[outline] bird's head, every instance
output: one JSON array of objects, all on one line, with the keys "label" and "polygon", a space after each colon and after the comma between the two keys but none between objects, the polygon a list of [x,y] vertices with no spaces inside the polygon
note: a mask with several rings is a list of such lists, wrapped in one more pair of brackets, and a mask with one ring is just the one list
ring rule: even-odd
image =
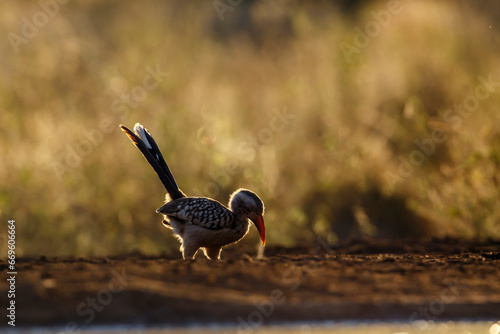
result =
[{"label": "bird's head", "polygon": [[257,228],[259,232],[261,240],[263,245],[265,245],[265,227],[263,218],[264,212],[264,205],[262,201],[256,194],[251,191],[244,189],[238,189],[230,196],[229,205],[230,208],[234,213],[245,216],[252,221]]}]

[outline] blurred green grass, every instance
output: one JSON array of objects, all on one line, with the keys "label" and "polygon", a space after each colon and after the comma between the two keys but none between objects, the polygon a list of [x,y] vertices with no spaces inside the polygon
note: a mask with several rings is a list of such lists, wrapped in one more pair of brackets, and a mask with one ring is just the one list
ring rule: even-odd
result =
[{"label": "blurred green grass", "polygon": [[[23,17],[29,20],[43,9],[38,2],[19,1],[2,4],[0,30],[2,37],[0,77],[0,154],[4,162],[0,172],[0,212],[3,242],[8,218],[17,220],[17,253],[27,255],[102,255],[140,250],[146,253],[169,252],[180,247],[154,210],[163,204],[164,191],[154,172],[118,128],[120,122],[130,126],[140,121],[154,135],[182,189],[189,195],[208,195],[226,203],[232,190],[247,186],[265,200],[268,243],[281,245],[312,244],[319,238],[329,241],[358,236],[383,237],[457,236],[471,238],[499,237],[499,120],[500,84],[465,117],[452,111],[455,105],[465,103],[481,83],[480,78],[500,81],[500,6],[496,2],[402,1],[397,14],[391,14],[384,26],[374,18],[389,7],[386,1],[357,2],[357,6],[327,2],[263,1],[245,2],[224,13],[222,22],[212,2],[194,3],[178,1],[73,1],[59,6],[58,10],[16,53],[8,34],[22,35]],[[370,32],[369,42],[347,58],[340,46],[343,42],[353,46],[370,21],[381,29]],[[431,154],[419,153],[415,140],[427,141],[436,130],[447,139],[435,144]],[[140,91],[149,67],[166,73],[156,88]],[[405,177],[401,176],[402,161],[419,162]],[[258,235],[252,231],[242,243],[258,245]],[[290,115],[286,122],[277,120],[282,113]],[[123,102],[127,95],[135,96],[130,102]]]}]

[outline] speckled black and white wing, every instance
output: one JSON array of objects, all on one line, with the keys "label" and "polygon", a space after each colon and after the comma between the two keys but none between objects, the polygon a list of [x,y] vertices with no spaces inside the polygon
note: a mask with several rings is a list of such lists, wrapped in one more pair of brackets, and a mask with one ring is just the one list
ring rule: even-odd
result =
[{"label": "speckled black and white wing", "polygon": [[232,227],[235,218],[235,214],[226,208],[219,202],[205,197],[186,197],[170,201],[156,211],[170,217],[174,217],[180,220],[202,227],[213,230],[217,230]]}]

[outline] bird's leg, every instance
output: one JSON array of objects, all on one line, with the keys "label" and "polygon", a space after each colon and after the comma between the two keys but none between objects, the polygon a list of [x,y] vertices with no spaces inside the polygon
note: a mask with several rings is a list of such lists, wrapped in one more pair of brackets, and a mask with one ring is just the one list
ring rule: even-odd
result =
[{"label": "bird's leg", "polygon": [[222,248],[223,247],[215,247],[209,248],[211,247],[205,247],[204,250],[205,256],[210,259],[213,260],[220,260],[220,255]]},{"label": "bird's leg", "polygon": [[183,243],[180,250],[181,250],[184,259],[194,259],[195,256],[199,248],[200,247],[188,244],[185,245],[184,243]]}]

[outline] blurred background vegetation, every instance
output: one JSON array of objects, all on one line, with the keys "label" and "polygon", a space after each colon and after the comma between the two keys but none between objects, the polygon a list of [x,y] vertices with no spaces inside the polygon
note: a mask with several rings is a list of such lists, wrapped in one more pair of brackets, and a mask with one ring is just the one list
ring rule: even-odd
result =
[{"label": "blurred background vegetation", "polygon": [[[312,245],[320,238],[329,242],[360,236],[384,238],[450,236],[473,238],[499,238],[500,136],[498,107],[500,103],[500,3],[496,1],[247,1],[242,3],[223,1],[72,1],[62,4],[50,1],[4,1],[0,15],[1,48],[0,87],[0,154],[3,164],[0,173],[1,254],[6,254],[7,219],[16,219],[18,253],[22,255],[104,255],[139,250],[146,253],[175,252],[179,246],[154,210],[163,204],[164,189],[155,174],[117,126],[142,122],[157,140],[181,187],[188,195],[207,195],[226,203],[230,192],[241,186],[257,191],[265,203],[268,245]],[[258,245],[258,235],[253,230],[242,243]],[[150,73],[157,71],[156,83]]]}]

